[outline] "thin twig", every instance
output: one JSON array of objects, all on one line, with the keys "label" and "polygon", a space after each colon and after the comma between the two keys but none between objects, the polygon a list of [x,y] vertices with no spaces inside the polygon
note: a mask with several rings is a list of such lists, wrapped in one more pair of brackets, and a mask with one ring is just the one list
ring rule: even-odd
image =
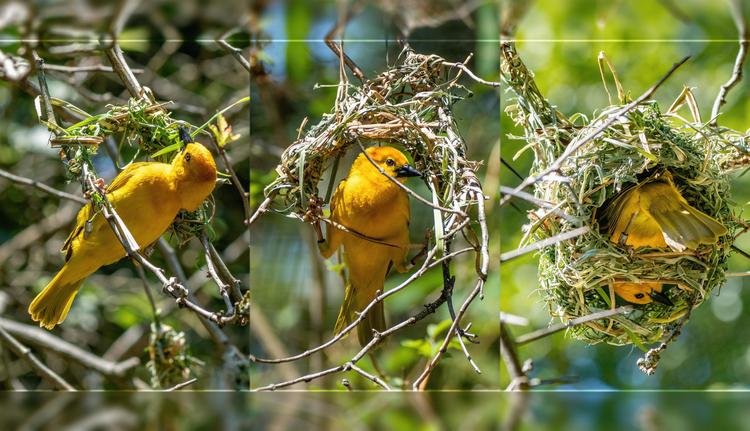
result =
[{"label": "thin twig", "polygon": [[509,374],[511,378],[511,382],[506,390],[511,390],[524,389],[528,388],[528,378],[519,358],[515,341],[503,322],[500,322],[500,352]]},{"label": "thin twig", "polygon": [[585,323],[596,320],[604,319],[616,315],[628,312],[633,310],[632,306],[626,305],[614,309],[606,310],[594,313],[574,319],[568,321],[568,322],[555,325],[548,328],[540,329],[516,338],[515,344],[518,346],[543,338],[556,333]]},{"label": "thin twig", "polygon": [[216,41],[219,46],[234,57],[250,74],[251,72],[251,67],[250,63],[248,59],[243,56],[242,50],[233,46],[225,40],[235,31],[237,27],[235,27],[226,31],[217,38]]},{"label": "thin twig", "polygon": [[[360,81],[364,82],[367,79],[364,73],[343,51],[343,39],[341,36],[346,25],[353,15],[355,15],[363,5],[363,1],[358,1],[353,4],[351,9],[339,14],[339,18],[334,26],[326,35],[324,39],[327,46],[333,51],[336,56],[340,58]],[[337,45],[333,38],[337,33],[339,33],[339,42],[342,46]]]},{"label": "thin twig", "polygon": [[[457,333],[457,329],[463,316],[471,303],[479,294],[483,287],[484,281],[480,278],[475,286],[456,314],[456,317],[449,328],[445,337],[438,351],[428,363],[422,373],[414,382],[412,386],[413,390],[422,390],[421,384],[431,373],[443,355],[448,349],[448,345],[453,336]],[[470,357],[468,359],[476,371],[479,369]]]},{"label": "thin twig", "polygon": [[[632,102],[626,105],[609,115],[608,119],[604,121],[597,127],[583,138],[569,144],[563,153],[545,169],[537,175],[530,175],[518,186],[514,188],[515,192],[521,191],[530,186],[545,178],[549,175],[559,173],[564,162],[584,145],[598,136],[624,115],[651,97],[654,93],[674,72],[690,58],[690,56],[686,56],[671,67],[666,74],[640,96]],[[500,199],[499,205],[502,206],[509,202],[512,197],[512,194],[507,194]]]},{"label": "thin twig", "polygon": [[[114,72],[114,68],[100,64],[91,65],[75,66],[69,66],[49,64],[45,64],[45,69],[53,71],[68,73],[95,72]],[[135,74],[143,73],[143,69],[134,68],[130,70]]]},{"label": "thin twig", "polygon": [[26,342],[60,355],[108,377],[122,377],[130,370],[141,363],[137,357],[132,357],[120,362],[112,362],[101,358],[53,335],[46,331],[33,326],[22,324],[9,319],[0,317],[0,328],[2,328],[14,336],[20,338]]},{"label": "thin twig", "polygon": [[231,176],[231,180],[241,199],[245,215],[244,222],[247,226],[249,224],[251,213],[249,202],[249,193],[246,191],[234,169],[230,159],[224,147],[218,145],[214,136],[210,133],[210,140],[224,162],[225,167]]},{"label": "thin twig", "polygon": [[[430,261],[434,256],[436,252],[436,248],[432,248],[428,253],[422,266],[401,284],[377,296],[363,309],[359,312],[357,318],[340,332],[325,343],[296,355],[283,358],[271,359],[255,357],[251,354],[251,361],[259,363],[269,363],[269,364],[295,361],[311,355],[317,352],[325,349],[331,346],[341,339],[354,328],[366,317],[368,312],[379,302],[403,289],[430,269],[442,264],[443,261],[464,253],[475,250],[472,248],[465,248],[444,256],[431,262]],[[426,313],[415,316],[420,320],[430,313]]]},{"label": "thin twig", "polygon": [[378,377],[368,373],[356,365],[352,363],[348,364],[349,369],[358,373],[367,379],[372,381],[387,391],[391,391],[391,388],[387,384],[387,383]]},{"label": "thin twig", "polygon": [[742,80],[744,63],[748,53],[748,47],[750,43],[750,32],[748,31],[747,20],[744,14],[743,0],[731,0],[730,3],[732,14],[738,33],[739,50],[737,54],[731,76],[720,88],[712,108],[711,115],[712,118],[708,125],[716,126],[720,109],[726,102],[726,98],[730,90],[738,84]]},{"label": "thin twig", "polygon": [[412,190],[390,175],[371,158],[361,141],[357,140],[357,142],[361,149],[362,153],[368,160],[380,173],[414,198],[426,205],[432,208],[440,211],[459,215],[463,217],[467,217],[463,211],[449,208],[442,207],[433,203],[422,197]]},{"label": "thin twig", "polygon": [[5,345],[19,357],[28,363],[35,372],[38,375],[59,389],[70,391],[77,391],[74,387],[60,376],[48,367],[32,353],[31,349],[25,346],[16,339],[0,326],[0,341]]},{"label": "thin twig", "polygon": [[199,379],[197,378],[192,378],[184,382],[178,384],[170,388],[164,390],[164,392],[171,392],[179,390],[184,388],[194,383]]},{"label": "thin twig", "polygon": [[250,218],[247,223],[248,227],[254,223],[261,215],[268,211],[268,209],[271,204],[273,200],[274,193],[267,197],[258,207]]},{"label": "thin twig", "polygon": [[479,77],[472,72],[466,65],[466,60],[462,63],[456,62],[449,62],[443,61],[442,64],[449,67],[455,67],[460,69],[464,72],[472,79],[479,83],[489,86],[494,87],[500,87],[500,82],[487,81]]},{"label": "thin twig", "polygon": [[82,197],[58,190],[38,181],[13,174],[4,170],[0,169],[0,176],[19,184],[35,187],[40,190],[57,197],[63,199],[71,200],[80,204],[87,204],[87,200]]},{"label": "thin twig", "polygon": [[149,102],[152,102],[144,91],[142,86],[135,77],[131,68],[128,66],[123,53],[119,45],[115,42],[112,47],[105,50],[105,52],[115,72],[119,77],[132,97],[137,98],[141,98]]},{"label": "thin twig", "polygon": [[564,241],[569,240],[588,233],[591,229],[589,226],[585,226],[564,232],[554,236],[531,244],[512,251],[501,254],[500,258],[500,262],[505,262],[523,255],[558,243]]}]

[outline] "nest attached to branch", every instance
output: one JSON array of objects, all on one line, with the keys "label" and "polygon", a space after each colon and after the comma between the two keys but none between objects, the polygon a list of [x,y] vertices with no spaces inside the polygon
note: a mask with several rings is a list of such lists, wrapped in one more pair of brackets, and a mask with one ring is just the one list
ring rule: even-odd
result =
[{"label": "nest attached to branch", "polygon": [[264,190],[266,197],[284,205],[278,211],[307,222],[311,222],[310,203],[320,202],[318,186],[325,171],[331,167],[331,181],[324,200],[329,200],[340,159],[353,145],[358,153],[368,145],[378,143],[401,146],[413,157],[415,167],[425,174],[423,178],[433,195],[432,203],[436,206],[451,209],[450,213],[435,211],[435,239],[440,243],[446,239],[442,235],[464,221],[467,208],[476,202],[474,187],[478,187],[475,171],[479,164],[466,159],[466,145],[459,132],[452,111],[453,103],[472,95],[470,91],[458,83],[462,71],[453,67],[439,56],[418,54],[406,49],[400,56],[396,64],[386,71],[359,86],[347,82],[343,73],[334,109],[285,150],[276,169],[278,177]]},{"label": "nest attached to branch", "polygon": [[[565,158],[556,172],[535,184],[535,197],[547,204],[530,214],[530,222],[524,240],[530,242],[548,240],[562,233],[588,226],[589,230],[582,235],[541,248],[539,255],[540,290],[552,316],[565,322],[615,307],[615,302],[622,302],[609,286],[615,281],[637,282],[662,281],[674,306],[658,304],[632,305],[632,311],[572,327],[568,331],[573,337],[591,344],[604,342],[615,345],[635,344],[640,346],[665,340],[684,323],[691,310],[704,302],[713,290],[722,286],[726,280],[725,270],[731,245],[741,225],[730,208],[729,177],[726,171],[740,167],[737,156],[747,150],[742,133],[685,120],[670,109],[666,114],[661,112],[655,101],[646,101],[619,116],[600,133]],[[597,221],[597,214],[605,203],[629,186],[639,183],[665,170],[672,173],[675,185],[691,205],[722,223],[729,232],[715,244],[681,252],[660,248],[628,250],[612,242]],[[615,105],[604,108],[590,121],[582,114],[567,118],[552,107],[541,95],[529,73],[514,52],[506,47],[503,77],[518,96],[518,104],[505,109],[525,130],[526,149],[533,149],[535,160],[530,176],[547,170],[564,152],[567,146],[580,142],[626,105]]]}]

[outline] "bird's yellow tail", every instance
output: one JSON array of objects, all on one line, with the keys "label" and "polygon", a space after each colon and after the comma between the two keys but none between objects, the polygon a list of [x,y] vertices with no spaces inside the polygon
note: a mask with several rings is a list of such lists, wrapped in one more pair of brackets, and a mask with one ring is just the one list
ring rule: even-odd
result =
[{"label": "bird's yellow tail", "polygon": [[[382,301],[373,306],[361,322],[357,325],[357,334],[360,345],[364,346],[372,340],[373,336],[373,330],[383,332],[386,328],[384,309]],[[365,304],[359,304],[356,299],[355,290],[348,284],[345,291],[345,297],[342,305],[333,331],[337,334],[357,318],[357,313],[366,307],[374,298],[370,299]]]},{"label": "bird's yellow tail", "polygon": [[63,276],[65,270],[61,270],[45,288],[35,298],[29,306],[28,311],[34,321],[37,321],[41,327],[51,330],[58,324],[64,321],[69,311],[83,279],[72,282],[65,280]]}]

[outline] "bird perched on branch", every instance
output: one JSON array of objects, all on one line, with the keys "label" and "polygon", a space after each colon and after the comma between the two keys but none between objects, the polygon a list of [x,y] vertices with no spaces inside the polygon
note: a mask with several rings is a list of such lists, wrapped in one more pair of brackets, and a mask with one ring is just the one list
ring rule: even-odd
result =
[{"label": "bird perched on branch", "polygon": [[[718,221],[690,205],[675,186],[671,173],[667,170],[658,176],[623,191],[604,207],[602,217],[606,231],[611,241],[631,248],[646,247],[669,247],[676,251],[695,250],[702,244],[715,244],[719,238],[727,233],[727,229]],[[635,283],[618,281],[613,283],[616,294],[627,301],[636,304],[647,304],[655,301],[667,305],[674,305],[663,291],[663,283],[656,281]]]},{"label": "bird perched on branch", "polygon": [[[391,176],[403,184],[408,177],[421,176],[420,172],[409,165],[406,156],[394,147],[370,147],[356,158],[346,179],[342,180],[331,199],[331,221],[344,227],[346,231],[329,225],[326,229],[327,239],[323,240],[319,231],[319,247],[321,255],[327,259],[343,244],[344,258],[348,271],[344,300],[335,325],[335,332],[339,333],[357,318],[359,313],[373,301],[378,291],[382,292],[386,275],[392,267],[401,272],[407,271],[411,265],[406,260],[410,244],[409,232],[410,207],[407,193],[385,175]],[[381,332],[386,329],[383,302],[378,302],[368,312],[357,328],[358,340],[363,346],[373,339],[373,330]]]},{"label": "bird perched on branch", "polygon": [[[141,248],[147,247],[158,239],[170,225],[180,210],[195,211],[214,189],[217,175],[215,163],[211,153],[201,144],[194,143],[185,129],[181,129],[180,134],[185,144],[170,164],[154,162],[144,162],[132,163],[116,176],[105,192],[107,198]],[[39,322],[40,326],[50,329],[63,322],[84,279],[102,266],[113,263],[126,256],[126,252],[102,213],[91,202],[79,211],[75,227],[60,250],[65,254],[65,263],[62,268],[30,305],[28,310],[33,320]]]}]

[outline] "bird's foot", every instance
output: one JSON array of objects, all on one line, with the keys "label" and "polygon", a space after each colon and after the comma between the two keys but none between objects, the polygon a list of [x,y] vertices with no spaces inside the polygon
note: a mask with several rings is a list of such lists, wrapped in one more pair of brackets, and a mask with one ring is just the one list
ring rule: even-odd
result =
[{"label": "bird's foot", "polygon": [[303,216],[303,220],[307,223],[312,223],[320,220],[323,216],[322,208],[323,204],[323,200],[319,197],[316,196],[309,199],[308,204],[307,210]]}]

